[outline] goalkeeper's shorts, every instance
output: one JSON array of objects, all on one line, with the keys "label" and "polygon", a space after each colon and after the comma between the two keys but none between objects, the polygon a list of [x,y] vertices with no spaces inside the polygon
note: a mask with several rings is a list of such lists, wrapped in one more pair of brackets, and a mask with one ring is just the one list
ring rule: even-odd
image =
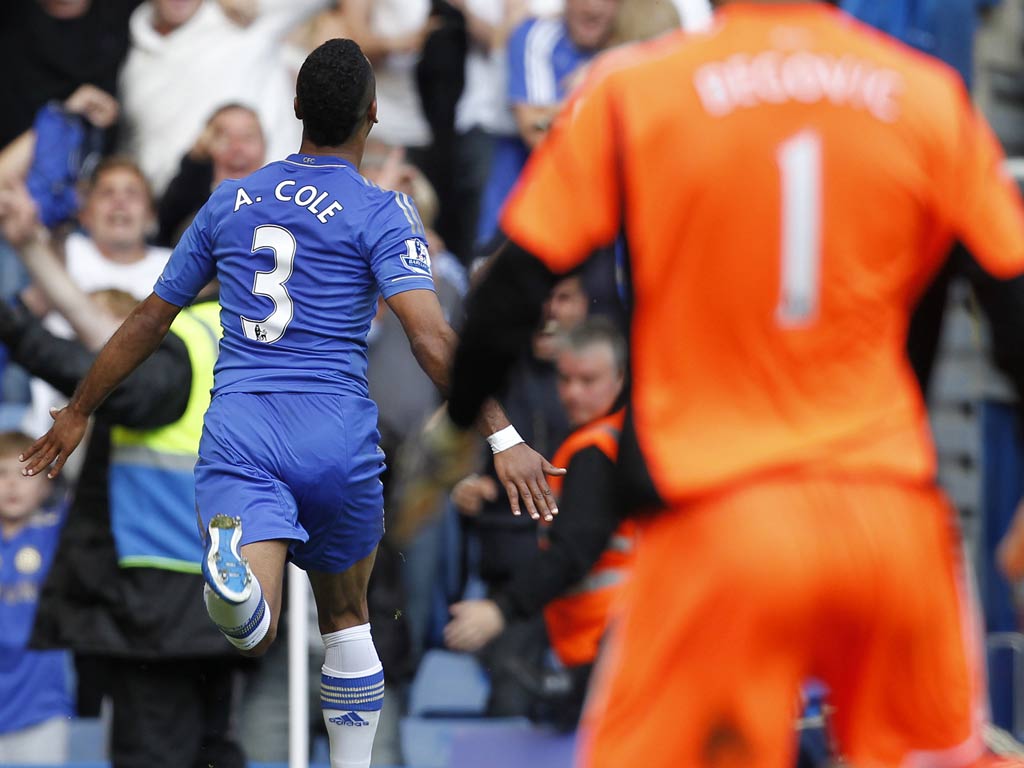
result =
[{"label": "goalkeeper's shorts", "polygon": [[965,581],[954,512],[936,488],[881,481],[841,481],[788,476],[732,489],[649,520],[640,534],[632,579],[626,588],[624,612],[597,675],[599,682],[585,715],[580,765],[588,768],[734,766],[745,768],[790,768],[794,764],[796,703],[801,682],[814,677],[827,684],[838,751],[858,768],[903,765],[956,767],[971,765],[982,753],[981,728],[985,711],[979,633]]}]

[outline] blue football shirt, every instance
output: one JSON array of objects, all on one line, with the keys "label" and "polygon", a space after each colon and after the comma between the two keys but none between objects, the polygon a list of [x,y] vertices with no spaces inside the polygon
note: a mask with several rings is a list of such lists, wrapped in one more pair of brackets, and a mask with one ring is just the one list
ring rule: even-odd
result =
[{"label": "blue football shirt", "polygon": [[557,18],[530,18],[518,26],[510,36],[507,44],[508,74],[507,94],[510,103],[546,106],[557,104],[567,96],[569,76],[593,58],[597,52],[578,49],[570,38],[564,20]]},{"label": "blue football shirt", "polygon": [[57,716],[69,716],[73,713],[70,676],[70,655],[65,651],[34,651],[27,648],[33,625],[40,592],[55,555],[63,519],[63,507],[38,512],[21,531],[9,539],[0,538],[0,735],[14,732]]},{"label": "blue football shirt", "polygon": [[[578,49],[570,39],[564,20],[557,18],[530,18],[520,24],[511,34],[507,44],[508,73],[507,94],[509,103],[536,106],[554,106],[567,97],[570,76],[594,57],[595,52]],[[496,140],[488,179],[482,196],[477,223],[477,242],[486,246],[497,233],[500,209],[519,176],[529,155],[529,151],[518,135],[499,136]]]},{"label": "blue football shirt", "polygon": [[221,323],[224,331],[215,372],[214,393],[310,392],[367,395],[367,336],[380,294],[387,298],[411,289],[434,289],[424,229],[414,205],[408,195],[383,190],[367,181],[349,163],[333,157],[296,154],[270,164],[242,180],[225,181],[214,192],[180,240],[154,289],[159,297],[183,307],[215,276],[220,282]]}]

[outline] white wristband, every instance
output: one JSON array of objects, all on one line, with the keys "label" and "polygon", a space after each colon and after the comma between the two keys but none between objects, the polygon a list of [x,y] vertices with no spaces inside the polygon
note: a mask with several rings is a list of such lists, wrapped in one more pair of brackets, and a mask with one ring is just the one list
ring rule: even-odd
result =
[{"label": "white wristband", "polygon": [[512,424],[487,437],[486,439],[494,455],[524,441]]}]

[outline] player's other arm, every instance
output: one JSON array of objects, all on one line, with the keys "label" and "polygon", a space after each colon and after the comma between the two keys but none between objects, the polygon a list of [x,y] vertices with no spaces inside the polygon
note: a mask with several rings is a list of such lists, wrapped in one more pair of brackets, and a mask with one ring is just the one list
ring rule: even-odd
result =
[{"label": "player's other arm", "polygon": [[102,349],[67,406],[54,414],[54,424],[46,434],[34,443],[22,457],[27,465],[23,472],[32,475],[53,464],[48,476],[52,478],[57,476],[70,454],[81,441],[90,415],[100,406],[113,389],[144,361],[160,344],[181,308],[164,300],[154,293],[138,305]]},{"label": "player's other arm", "polygon": [[417,289],[396,294],[386,299],[389,306],[401,323],[409,342],[412,353],[423,370],[438,389],[443,397],[448,397],[450,384],[449,369],[451,355],[456,343],[456,335],[444,318],[443,312],[435,293],[424,289]]},{"label": "player's other arm", "polygon": [[[409,340],[412,351],[420,365],[445,397],[450,394],[450,375],[457,342],[457,336],[446,321],[435,293],[428,290],[418,289],[395,294],[385,300],[399,319]],[[495,469],[508,495],[513,513],[519,515],[521,505],[535,519],[542,517],[549,520],[557,513],[557,507],[544,475],[562,474],[564,470],[556,468],[523,441],[494,453]],[[479,403],[474,415],[461,426],[467,427],[475,422],[482,435],[489,436],[509,426],[510,422],[499,404],[492,399]]]},{"label": "player's other arm", "polygon": [[464,328],[454,359],[449,407],[450,416],[457,426],[466,427],[473,423],[486,399],[503,388],[510,370],[529,341],[540,320],[543,304],[558,278],[541,261],[513,242],[507,241],[494,257],[485,274],[469,297]]},{"label": "player's other arm", "polygon": [[[450,374],[458,338],[445,319],[439,302],[432,291],[414,290],[398,294],[387,299],[388,304],[398,317],[409,340],[411,349],[417,361],[444,397],[448,397],[450,393]],[[483,435],[489,435],[511,424],[499,405],[492,400],[481,406],[478,418],[471,419],[465,426],[469,426],[475,420]]]}]

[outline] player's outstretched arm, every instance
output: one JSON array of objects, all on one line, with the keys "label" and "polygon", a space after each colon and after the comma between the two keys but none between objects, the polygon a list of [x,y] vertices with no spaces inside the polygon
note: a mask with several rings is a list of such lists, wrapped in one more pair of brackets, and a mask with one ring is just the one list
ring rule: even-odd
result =
[{"label": "player's outstretched arm", "polygon": [[[418,362],[444,397],[448,397],[450,376],[457,341],[457,337],[446,321],[436,296],[432,291],[419,289],[396,294],[386,300],[399,319],[409,340],[412,351]],[[523,507],[532,517],[550,519],[557,513],[557,507],[546,479],[547,475],[563,474],[564,470],[555,467],[520,439],[495,452],[494,459],[496,472],[508,496],[513,514],[519,515]],[[482,407],[476,425],[483,436],[491,436],[512,425],[496,400],[488,399]]]},{"label": "player's outstretched arm", "polygon": [[79,444],[84,434],[89,417],[117,385],[122,381],[158,347],[181,308],[152,294],[136,307],[103,348],[66,408],[52,412],[54,423],[50,430],[32,445],[20,458],[26,464],[23,474],[32,475],[53,464],[48,476],[52,478],[57,476],[71,453]]}]

